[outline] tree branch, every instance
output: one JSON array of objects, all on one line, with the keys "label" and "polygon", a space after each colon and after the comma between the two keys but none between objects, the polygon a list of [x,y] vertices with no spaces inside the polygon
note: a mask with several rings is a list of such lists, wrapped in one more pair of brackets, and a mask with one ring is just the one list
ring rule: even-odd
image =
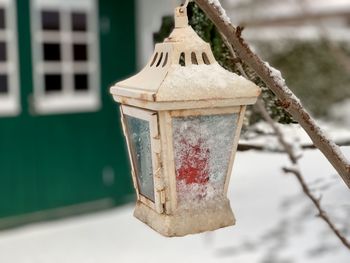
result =
[{"label": "tree branch", "polygon": [[304,108],[299,100],[286,85],[279,72],[272,68],[253,52],[241,36],[240,31],[227,21],[225,14],[222,10],[222,8],[217,0],[195,0],[198,6],[203,10],[216,26],[221,33],[233,47],[236,53],[246,64],[252,68],[278,98],[281,102],[281,104],[303,128],[307,133],[315,145],[325,156],[337,171],[345,183],[350,189],[350,163],[342,153],[337,145],[329,138],[324,133],[318,126],[307,111]]},{"label": "tree branch", "polygon": [[[300,169],[296,168],[283,168],[283,172],[294,174],[301,186],[304,193],[312,202],[316,208],[319,214],[317,215],[322,219],[323,219],[337,237],[343,244],[346,247],[350,250],[350,242],[346,239],[335,225],[331,220],[325,210],[321,206],[321,201],[314,196],[305,181],[300,171]],[[267,111],[262,100],[258,99],[256,106],[262,116],[265,120],[271,127],[276,135],[279,142],[283,147],[285,152],[293,165],[293,166],[297,166],[299,157],[294,151],[292,145],[287,142],[282,132],[271,117]],[[228,41],[225,36],[222,35],[222,39],[229,50],[231,54],[233,61],[237,61],[237,56],[232,46]],[[242,63],[238,61],[236,65],[241,75],[248,79],[250,79],[244,70]]]}]

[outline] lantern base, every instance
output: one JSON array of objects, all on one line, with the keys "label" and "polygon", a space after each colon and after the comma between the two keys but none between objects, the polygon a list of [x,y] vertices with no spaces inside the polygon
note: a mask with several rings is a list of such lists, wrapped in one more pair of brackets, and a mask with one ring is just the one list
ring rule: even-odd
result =
[{"label": "lantern base", "polygon": [[183,209],[176,210],[172,215],[163,214],[159,214],[155,211],[139,201],[138,201],[134,212],[134,216],[152,228],[159,233],[166,237],[185,236],[185,235],[199,233],[207,231],[212,231],[221,228],[234,225],[236,220],[231,209],[229,200],[226,198],[225,200],[220,202],[220,204],[215,204],[195,209]]}]

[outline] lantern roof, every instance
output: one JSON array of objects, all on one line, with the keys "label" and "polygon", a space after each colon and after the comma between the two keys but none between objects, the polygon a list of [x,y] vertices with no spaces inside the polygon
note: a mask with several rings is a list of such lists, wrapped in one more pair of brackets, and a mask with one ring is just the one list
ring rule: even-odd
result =
[{"label": "lantern roof", "polygon": [[186,11],[178,7],[175,11],[175,28],[168,38],[162,43],[156,45],[154,53],[149,62],[143,70],[137,74],[123,81],[118,82],[111,88],[111,92],[115,98],[121,97],[154,102],[176,102],[210,100],[216,100],[231,99],[245,101],[245,104],[254,104],[261,91],[254,83],[234,73],[228,71],[219,65],[215,59],[209,44],[203,41],[189,25]]}]

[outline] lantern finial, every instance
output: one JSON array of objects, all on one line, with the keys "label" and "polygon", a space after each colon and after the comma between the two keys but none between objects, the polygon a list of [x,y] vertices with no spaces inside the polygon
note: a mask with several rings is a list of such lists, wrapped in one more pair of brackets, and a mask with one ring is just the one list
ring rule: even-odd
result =
[{"label": "lantern finial", "polygon": [[188,21],[187,10],[186,6],[180,6],[182,7],[177,7],[175,10],[175,28],[183,28],[188,26]]}]

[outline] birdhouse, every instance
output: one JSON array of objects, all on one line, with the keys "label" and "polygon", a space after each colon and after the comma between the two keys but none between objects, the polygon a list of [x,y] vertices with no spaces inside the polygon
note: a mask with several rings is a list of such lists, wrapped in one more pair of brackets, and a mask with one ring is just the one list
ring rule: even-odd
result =
[{"label": "birdhouse", "polygon": [[227,195],[229,182],[246,106],[255,103],[261,91],[254,83],[226,70],[219,65],[214,57],[209,44],[204,42],[189,25],[185,8],[181,7],[175,10],[175,28],[169,37],[162,43],[156,45],[154,53],[145,68],[138,74],[115,84],[110,90],[115,100],[120,104],[122,122],[132,166],[132,177],[137,196],[137,201],[134,216],[165,236],[179,236],[213,230],[235,224],[235,220]]}]

